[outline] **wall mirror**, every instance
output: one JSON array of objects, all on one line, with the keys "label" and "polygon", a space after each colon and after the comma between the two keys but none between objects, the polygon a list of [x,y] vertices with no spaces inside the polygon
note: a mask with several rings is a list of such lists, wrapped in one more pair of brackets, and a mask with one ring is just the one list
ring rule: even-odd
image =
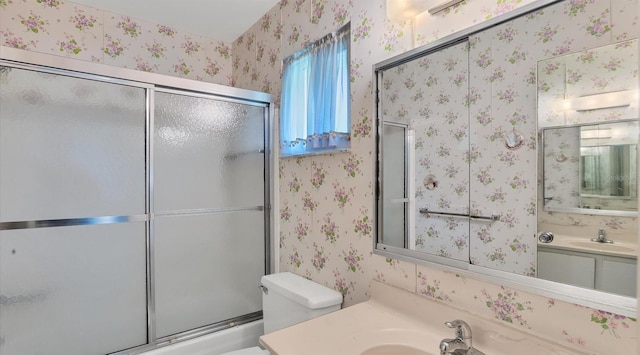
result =
[{"label": "wall mirror", "polygon": [[637,216],[638,190],[637,169],[638,120],[629,121],[593,123],[579,125],[547,127],[542,129],[543,187],[543,199],[544,209],[548,211],[597,214],[606,214],[622,216]]},{"label": "wall mirror", "polygon": [[[577,42],[568,49],[559,49],[541,38],[546,28],[558,28],[558,37],[582,31],[565,20],[569,2],[548,0],[528,5],[506,16],[502,16],[374,65],[378,133],[376,171],[376,238],[373,249],[376,254],[429,265],[463,269],[479,277],[551,297],[622,314],[635,315],[635,295],[594,284],[584,285],[568,280],[539,277],[538,213],[585,213],[631,219],[637,216],[637,167],[638,107],[637,84],[638,51],[636,39],[607,43],[574,36]],[[635,270],[635,253],[628,256],[623,270]],[[605,92],[583,84],[587,82],[607,86]],[[542,155],[547,165],[544,178],[546,189],[542,186]],[[574,188],[560,191],[559,181],[570,183]],[[544,144],[539,131],[544,128]],[[608,258],[598,256],[598,263]]]}]

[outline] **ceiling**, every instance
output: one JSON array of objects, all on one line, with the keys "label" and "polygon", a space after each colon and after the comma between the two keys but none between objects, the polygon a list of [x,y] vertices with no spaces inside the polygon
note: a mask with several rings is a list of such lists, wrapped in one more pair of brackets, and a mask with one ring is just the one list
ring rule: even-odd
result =
[{"label": "ceiling", "polygon": [[151,22],[164,25],[203,36],[231,43],[247,30],[267,12],[277,4],[280,0],[144,0],[71,0],[73,2]]}]

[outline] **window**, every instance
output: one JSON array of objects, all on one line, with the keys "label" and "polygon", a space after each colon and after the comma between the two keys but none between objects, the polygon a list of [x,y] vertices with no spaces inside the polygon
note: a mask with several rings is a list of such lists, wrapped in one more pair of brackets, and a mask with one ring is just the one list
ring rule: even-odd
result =
[{"label": "window", "polygon": [[329,34],[323,38],[309,45],[284,60],[282,94],[280,112],[280,140],[282,156],[309,154],[317,152],[346,149],[350,148],[350,112],[349,59],[350,27],[348,23],[337,32]]}]

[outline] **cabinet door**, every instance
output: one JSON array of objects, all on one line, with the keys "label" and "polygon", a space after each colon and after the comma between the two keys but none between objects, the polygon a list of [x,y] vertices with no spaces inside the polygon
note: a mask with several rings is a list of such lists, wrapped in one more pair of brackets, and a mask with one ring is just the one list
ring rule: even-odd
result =
[{"label": "cabinet door", "polygon": [[596,260],[592,257],[582,256],[552,252],[542,251],[538,250],[538,277],[544,279],[592,289],[595,288],[595,270]]},{"label": "cabinet door", "polygon": [[603,257],[602,264],[597,279],[596,287],[604,291],[628,296],[635,297],[636,293],[636,261],[632,259],[608,257]]}]

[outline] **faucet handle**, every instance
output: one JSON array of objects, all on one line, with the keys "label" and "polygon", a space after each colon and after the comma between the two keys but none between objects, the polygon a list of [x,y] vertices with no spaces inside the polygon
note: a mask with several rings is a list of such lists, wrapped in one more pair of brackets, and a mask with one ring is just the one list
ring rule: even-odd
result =
[{"label": "faucet handle", "polygon": [[456,338],[460,339],[461,340],[470,340],[471,338],[471,329],[470,327],[465,321],[457,319],[449,322],[445,322],[445,325],[450,328],[455,329],[456,334]]}]

